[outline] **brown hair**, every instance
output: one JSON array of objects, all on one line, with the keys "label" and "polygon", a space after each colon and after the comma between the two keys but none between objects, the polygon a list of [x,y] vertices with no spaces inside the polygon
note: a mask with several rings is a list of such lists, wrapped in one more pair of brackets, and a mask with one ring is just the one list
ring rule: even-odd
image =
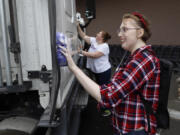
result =
[{"label": "brown hair", "polygon": [[134,20],[136,20],[134,21],[138,24],[137,25],[144,29],[144,35],[142,36],[142,40],[145,42],[150,38],[152,34],[150,30],[150,23],[147,18],[143,15],[136,12],[135,12],[131,14],[128,14],[130,13],[124,14],[123,19],[127,19],[130,18]]},{"label": "brown hair", "polygon": [[108,33],[104,31],[101,31],[102,33],[103,42],[105,42],[109,40],[110,38],[111,40],[111,35]]}]

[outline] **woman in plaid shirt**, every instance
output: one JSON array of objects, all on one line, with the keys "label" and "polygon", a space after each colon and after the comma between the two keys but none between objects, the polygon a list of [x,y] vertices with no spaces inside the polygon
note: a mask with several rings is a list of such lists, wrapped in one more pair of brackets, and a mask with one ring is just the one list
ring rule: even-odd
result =
[{"label": "woman in plaid shirt", "polygon": [[152,107],[154,112],[156,111],[158,104],[159,93],[160,81],[160,65],[159,61],[155,56],[152,50],[150,45],[146,45],[146,41],[150,38],[151,34],[149,28],[149,24],[146,18],[140,14],[136,12],[124,15],[118,33],[121,42],[122,48],[132,53],[131,54],[125,63],[120,67],[118,67],[110,83],[105,85],[100,86],[93,81],[87,76],[77,67],[73,61],[69,51],[62,47],[63,53],[66,57],[68,62],[69,69],[73,72],[86,91],[92,96],[99,102],[101,106],[112,109],[112,119],[113,123],[114,135],[155,135],[157,126],[155,117],[152,113],[150,116],[150,132],[148,132],[148,125],[145,108],[137,92],[141,92],[145,100],[147,100],[152,103]]}]

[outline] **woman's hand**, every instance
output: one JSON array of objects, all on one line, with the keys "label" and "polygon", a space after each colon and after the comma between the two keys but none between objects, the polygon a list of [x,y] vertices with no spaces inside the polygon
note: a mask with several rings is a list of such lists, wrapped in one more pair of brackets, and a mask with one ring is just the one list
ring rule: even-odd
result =
[{"label": "woman's hand", "polygon": [[72,57],[72,55],[70,51],[64,47],[60,46],[59,46],[61,49],[62,54],[65,56],[68,63],[68,66],[71,71],[73,71],[73,70],[76,66],[76,65],[73,60]]},{"label": "woman's hand", "polygon": [[83,45],[79,45],[77,49],[77,52],[80,54],[82,54],[83,49]]}]

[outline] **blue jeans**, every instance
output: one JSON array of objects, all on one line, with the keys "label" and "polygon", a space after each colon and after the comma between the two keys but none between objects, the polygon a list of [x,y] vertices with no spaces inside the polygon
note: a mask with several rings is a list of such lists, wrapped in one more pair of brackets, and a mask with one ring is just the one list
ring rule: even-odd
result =
[{"label": "blue jeans", "polygon": [[[122,135],[148,135],[148,134],[145,130],[141,130],[139,131],[135,131],[124,134]],[[121,135],[119,134],[113,134],[116,135]]]}]

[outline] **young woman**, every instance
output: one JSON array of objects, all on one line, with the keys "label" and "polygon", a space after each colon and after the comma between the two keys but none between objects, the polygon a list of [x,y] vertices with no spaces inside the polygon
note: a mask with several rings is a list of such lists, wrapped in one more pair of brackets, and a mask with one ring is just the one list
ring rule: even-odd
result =
[{"label": "young woman", "polygon": [[152,113],[150,116],[150,131],[148,130],[148,126],[147,117],[144,106],[137,92],[141,92],[141,93],[145,99],[152,103],[153,112],[157,110],[159,94],[160,76],[160,67],[159,60],[155,56],[152,50],[150,45],[146,45],[146,41],[151,37],[148,20],[142,15],[138,13],[132,13],[130,14],[124,14],[118,33],[122,46],[126,50],[130,51],[131,53],[130,57],[127,60],[122,67],[118,67],[110,83],[100,86],[83,73],[74,63],[70,54],[64,47],[63,49],[63,53],[66,57],[68,62],[69,69],[74,73],[76,77],[87,92],[93,96],[102,106],[112,109],[112,119],[113,123],[114,135],[155,135],[157,126],[155,117]]}]

